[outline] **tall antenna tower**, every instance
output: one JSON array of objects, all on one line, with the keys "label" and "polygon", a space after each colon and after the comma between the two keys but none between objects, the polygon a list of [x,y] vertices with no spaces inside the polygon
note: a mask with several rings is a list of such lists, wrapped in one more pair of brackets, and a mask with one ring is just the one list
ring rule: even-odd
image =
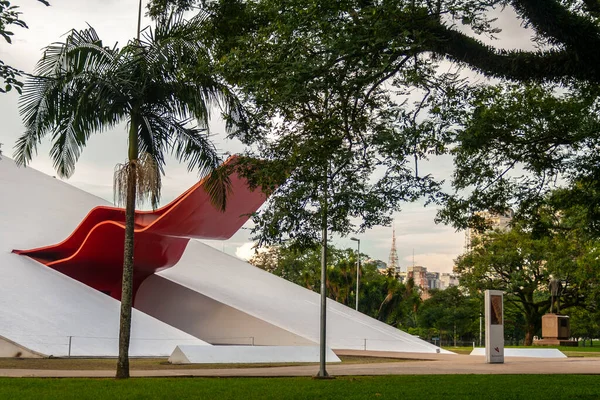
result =
[{"label": "tall antenna tower", "polygon": [[388,268],[393,268],[395,272],[399,272],[398,256],[396,247],[395,226],[393,226],[392,246],[390,252],[388,264]]}]

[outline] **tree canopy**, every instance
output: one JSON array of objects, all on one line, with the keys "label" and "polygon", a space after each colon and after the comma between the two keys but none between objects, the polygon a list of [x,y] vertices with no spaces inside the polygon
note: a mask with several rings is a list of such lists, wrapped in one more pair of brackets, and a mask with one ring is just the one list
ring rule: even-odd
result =
[{"label": "tree canopy", "polygon": [[[264,212],[255,219],[257,239],[261,243],[279,243],[291,239],[300,245],[307,246],[318,241],[323,218],[323,201],[328,200],[328,229],[342,235],[390,222],[391,213],[400,209],[402,203],[422,197],[435,202],[439,184],[433,176],[419,173],[418,162],[443,151],[444,127],[431,112],[461,84],[456,75],[438,72],[436,62],[430,57],[420,55],[412,37],[395,37],[394,52],[376,52],[391,34],[379,14],[389,11],[366,7],[361,9],[359,2],[338,3],[297,0],[283,5],[275,1],[248,2],[222,1],[212,5],[213,22],[212,29],[224,76],[238,87],[252,108],[251,135],[241,138],[255,148],[253,155],[272,161],[273,171],[265,177],[287,172],[285,183],[281,181]],[[230,30],[229,20],[238,22],[236,31]]]},{"label": "tree canopy", "polygon": [[[574,79],[598,83],[600,78],[600,57],[595,49],[600,45],[600,5],[597,0],[494,0],[486,2],[471,0],[409,1],[403,0],[381,1],[348,0],[331,6],[344,11],[346,19],[352,23],[351,27],[362,25],[366,30],[351,30],[356,39],[370,39],[374,45],[357,48],[361,54],[370,56],[377,62],[376,57],[404,50],[398,44],[410,38],[414,53],[433,52],[456,62],[470,66],[489,76],[516,80],[567,81]],[[524,24],[533,30],[540,48],[532,51],[508,50],[485,44],[475,36],[466,34],[460,25],[471,27],[475,34],[496,35],[500,30],[495,26],[491,11],[503,7],[511,7]],[[170,5],[188,9],[201,3],[205,5],[212,2],[196,0],[154,0],[149,7],[151,13],[159,13]],[[263,4],[285,12],[302,3],[294,2],[222,0],[222,4],[229,6]],[[326,10],[328,2],[310,2],[315,6]],[[305,10],[310,11],[310,5],[306,1]]]},{"label": "tree canopy", "polygon": [[[407,159],[421,160],[432,154],[451,152],[456,158],[455,188],[460,194],[446,198],[448,207],[439,219],[463,227],[474,210],[506,207],[509,201],[535,203],[555,179],[565,179],[595,146],[597,94],[592,86],[598,79],[597,54],[593,50],[598,39],[598,7],[595,1],[551,1],[540,6],[537,0],[459,1],[372,1],[350,0],[339,3],[297,0],[289,2],[225,0],[204,2],[189,0],[155,0],[149,7],[152,14],[173,6],[188,9],[199,4],[213,15],[209,37],[213,37],[226,78],[243,90],[248,101],[255,107],[254,134],[243,138],[247,143],[259,143],[261,157],[279,161],[274,168],[288,172],[290,178],[271,201],[270,211],[257,219],[258,238],[267,243],[289,239],[273,232],[296,232],[298,242],[313,240],[317,235],[309,226],[320,227],[318,211],[323,198],[325,170],[330,170],[329,203],[344,214],[365,221],[359,228],[334,215],[331,229],[343,233],[390,221],[383,209],[396,210],[401,202],[432,193],[439,187],[433,177],[419,176],[417,165],[411,166]],[[468,36],[459,25],[470,26],[477,36],[498,34],[491,9],[506,6],[513,8],[526,25],[532,28],[542,49],[531,51],[504,51],[482,43],[476,36]],[[447,88],[447,77],[435,69],[443,58],[474,68],[487,75],[512,80],[549,82],[524,88],[514,85],[459,91]],[[434,115],[437,108],[429,99],[452,104],[447,114],[423,122],[424,114]],[[296,225],[282,216],[294,214],[311,224]],[[414,98],[427,98],[426,102],[404,103],[408,91]],[[527,172],[520,180],[512,179],[520,167]],[[378,181],[371,178],[383,171],[389,175]],[[588,158],[586,165],[593,170],[594,160]],[[374,192],[385,193],[385,202]]]},{"label": "tree canopy", "polygon": [[[503,84],[473,88],[464,96],[463,108],[450,111],[448,118],[457,128],[452,150],[455,166],[453,185],[456,192],[447,198],[446,207],[439,215],[440,220],[453,223],[458,227],[463,228],[471,223],[476,211],[492,209],[500,212],[508,207],[514,207],[522,217],[532,213],[535,208],[546,201],[547,196],[558,187],[577,187],[578,196],[569,196],[569,200],[581,202],[587,198],[590,207],[595,200],[594,189],[598,175],[598,158],[596,149],[599,143],[600,119],[597,88],[589,85],[562,86],[531,84]],[[564,204],[569,192],[560,194]],[[588,195],[583,196],[584,189]]]},{"label": "tree canopy", "polygon": [[516,307],[524,317],[526,325],[525,345],[532,345],[533,337],[541,330],[541,316],[552,308],[548,284],[553,279],[561,280],[563,288],[560,300],[561,308],[584,306],[586,296],[595,288],[597,279],[591,278],[588,272],[598,268],[597,261],[593,261],[596,253],[597,243],[581,236],[576,230],[572,229],[571,218],[550,213],[541,217],[543,221],[538,221],[538,226],[532,226],[527,222],[515,222],[513,227],[506,231],[491,231],[473,236],[472,250],[458,257],[456,264],[456,271],[460,277],[460,284],[473,294],[489,289],[498,289],[506,292],[506,301]]}]

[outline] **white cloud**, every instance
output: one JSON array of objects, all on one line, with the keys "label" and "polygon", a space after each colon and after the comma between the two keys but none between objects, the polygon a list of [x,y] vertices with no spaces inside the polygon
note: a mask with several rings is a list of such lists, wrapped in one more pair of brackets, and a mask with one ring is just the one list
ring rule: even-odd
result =
[{"label": "white cloud", "polygon": [[243,260],[247,261],[254,256],[255,252],[254,245],[255,247],[255,243],[251,242],[247,242],[242,245],[236,248],[235,255],[239,258]]}]

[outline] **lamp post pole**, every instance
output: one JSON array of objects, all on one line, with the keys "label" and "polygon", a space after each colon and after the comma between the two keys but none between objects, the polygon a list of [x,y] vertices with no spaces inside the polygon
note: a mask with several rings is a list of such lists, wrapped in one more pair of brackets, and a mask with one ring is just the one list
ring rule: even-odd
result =
[{"label": "lamp post pole", "polygon": [[326,370],[326,331],[326,323],[327,301],[326,287],[327,273],[327,238],[328,228],[327,224],[328,202],[328,176],[327,178],[328,168],[325,169],[324,192],[322,202],[322,238],[321,261],[321,271],[320,294],[321,299],[320,320],[320,366],[317,378],[326,378],[329,376]]},{"label": "lamp post pole", "polygon": [[360,273],[361,265],[360,244],[360,239],[352,237],[350,239],[357,242],[357,249],[358,255],[357,264],[356,285],[356,311],[358,311],[359,301],[359,287]]}]

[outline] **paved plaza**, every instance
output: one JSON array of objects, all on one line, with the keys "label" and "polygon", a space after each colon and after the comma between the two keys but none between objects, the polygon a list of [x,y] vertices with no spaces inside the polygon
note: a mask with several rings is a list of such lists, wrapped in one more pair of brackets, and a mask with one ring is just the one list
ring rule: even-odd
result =
[{"label": "paved plaza", "polygon": [[[402,359],[398,362],[387,362],[364,364],[348,364],[328,365],[327,370],[331,376],[359,375],[365,376],[374,375],[431,375],[454,374],[600,374],[600,357],[556,359],[527,358],[523,357],[507,358],[504,364],[486,364],[483,356],[455,355],[438,354],[428,355],[412,353],[347,351],[336,351],[339,355],[376,356]],[[178,377],[187,376],[210,377],[278,377],[315,376],[318,370],[318,365],[300,366],[217,369],[155,370],[132,370],[131,375],[135,377]],[[0,373],[1,377],[114,377],[114,370],[44,370],[22,369],[1,369]]]}]

